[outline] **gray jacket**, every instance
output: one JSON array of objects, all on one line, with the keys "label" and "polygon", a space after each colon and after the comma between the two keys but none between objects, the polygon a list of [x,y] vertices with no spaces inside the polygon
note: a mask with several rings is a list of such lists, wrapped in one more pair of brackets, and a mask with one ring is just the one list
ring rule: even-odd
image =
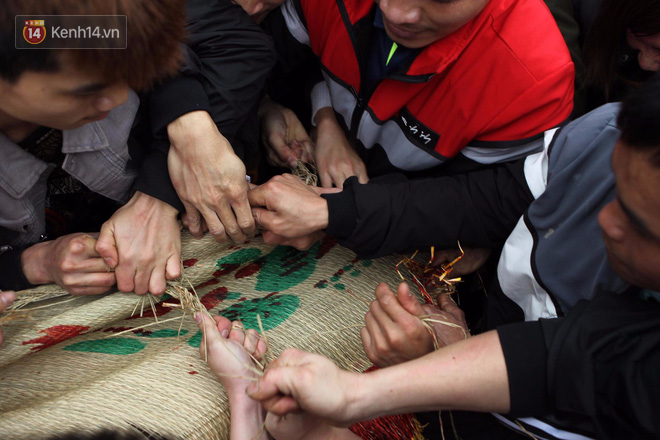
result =
[{"label": "gray jacket", "polygon": [[[91,190],[119,202],[125,202],[129,199],[132,186],[138,172],[129,165],[130,156],[127,142],[139,104],[139,98],[131,91],[126,103],[112,110],[104,120],[87,124],[77,129],[63,131],[63,142],[62,151],[66,155],[62,166],[63,170],[80,181]],[[6,234],[0,233],[0,247],[8,246],[19,247],[38,242],[45,229],[45,201],[47,189],[46,182],[54,166],[37,159],[0,133],[0,232],[4,227]]]},{"label": "gray jacket", "polygon": [[502,292],[521,308],[527,321],[562,316],[583,299],[591,300],[598,292],[607,291],[620,294],[631,287],[613,271],[609,263],[597,217],[602,208],[615,197],[615,181],[611,166],[612,153],[620,135],[616,122],[620,104],[613,103],[600,107],[568,125],[558,133],[551,146],[550,155],[542,153],[526,158],[525,173],[530,189],[536,198],[507,240],[498,265],[498,277]]}]

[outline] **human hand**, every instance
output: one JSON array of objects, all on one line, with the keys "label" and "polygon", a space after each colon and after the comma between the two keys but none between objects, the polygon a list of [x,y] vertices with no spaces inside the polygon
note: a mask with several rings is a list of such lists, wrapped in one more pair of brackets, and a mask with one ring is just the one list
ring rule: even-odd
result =
[{"label": "human hand", "polygon": [[[16,294],[12,291],[0,291],[0,313],[4,312],[8,306],[10,306],[16,298]],[[2,344],[3,340],[2,328],[0,326],[0,345]]]},{"label": "human hand", "polygon": [[467,338],[471,337],[464,313],[454,301],[450,295],[442,293],[438,295],[437,302],[438,307],[427,305],[423,306],[426,314],[423,317],[424,321],[432,327],[434,335],[434,340],[435,348],[438,349]]},{"label": "human hand", "polygon": [[167,281],[179,277],[181,273],[181,249],[180,228],[176,218],[177,210],[166,203],[140,192],[136,192],[126,205],[117,210],[113,216],[103,224],[99,238],[96,244],[96,250],[110,268],[114,269],[118,288],[123,292],[133,291],[137,294],[151,293],[157,295],[164,293]]},{"label": "human hand", "polygon": [[269,434],[276,440],[311,440],[326,439],[359,440],[361,439],[346,428],[340,428],[329,424],[323,419],[307,412],[289,413],[284,416],[280,416],[268,411],[265,421],[265,427]]},{"label": "human hand", "polygon": [[231,322],[223,316],[216,316],[212,318],[198,311],[194,318],[203,335],[199,350],[200,354],[206,361],[213,372],[226,389],[228,395],[245,394],[245,389],[257,377],[251,355],[260,360],[267,349],[267,345],[256,330],[252,329],[245,330],[242,323],[238,321]]},{"label": "human hand", "polygon": [[[274,234],[282,239],[294,239],[309,236],[327,227],[328,223],[328,208],[326,200],[320,196],[320,190],[305,184],[296,177],[289,174],[275,176],[264,184],[253,188],[248,193],[248,198],[252,207],[252,212],[257,224]],[[265,233],[264,239],[270,236]]]},{"label": "human hand", "polygon": [[315,156],[315,161],[322,186],[328,188],[334,186],[341,188],[345,180],[351,176],[357,176],[359,183],[365,183],[369,181],[365,165],[348,141],[341,126],[337,122],[334,111],[331,107],[324,107],[318,111],[315,117],[317,126]]},{"label": "human hand", "polygon": [[[465,275],[476,271],[487,261],[491,253],[491,250],[486,248],[463,248],[464,254],[462,258],[452,266],[451,278]],[[461,253],[459,249],[446,249],[435,252],[431,266],[438,267],[443,264],[449,263],[458,257]]]},{"label": "human hand", "polygon": [[73,295],[91,295],[98,294],[108,291],[116,282],[115,275],[95,248],[97,244],[96,234],[75,233],[60,237],[55,240],[38,243],[24,250],[21,256],[22,267],[26,278],[32,284],[56,283]]},{"label": "human hand", "polygon": [[250,397],[261,402],[262,406],[268,411],[279,416],[302,410],[320,417],[338,426],[349,426],[355,421],[351,419],[351,412],[357,396],[352,395],[360,379],[360,374],[348,372],[340,369],[330,360],[322,356],[305,352],[295,349],[287,349],[267,368],[265,373],[258,382],[248,385],[247,392]]},{"label": "human hand", "polygon": [[314,145],[303,125],[293,111],[266,98],[262,103],[258,113],[261,121],[262,141],[267,149],[268,160],[273,166],[295,168],[298,160],[307,163],[314,163]]},{"label": "human hand", "polygon": [[427,311],[412,293],[407,283],[401,283],[398,288],[396,296],[384,282],[377,286],[375,293],[376,299],[372,301],[365,317],[365,326],[360,330],[363,347],[369,359],[376,365],[383,367],[394,365],[423,356],[433,350],[433,338],[428,329],[421,320],[421,316],[426,315]]},{"label": "human hand", "polygon": [[235,153],[227,140],[219,131],[208,113],[204,111],[196,111],[184,115],[169,124],[167,129],[171,145],[168,155],[168,168],[172,182],[186,210],[182,220],[196,239],[202,237],[206,226],[217,241],[225,241],[228,235],[235,243],[243,242],[247,236],[256,230],[247,197],[248,186],[245,166]]}]

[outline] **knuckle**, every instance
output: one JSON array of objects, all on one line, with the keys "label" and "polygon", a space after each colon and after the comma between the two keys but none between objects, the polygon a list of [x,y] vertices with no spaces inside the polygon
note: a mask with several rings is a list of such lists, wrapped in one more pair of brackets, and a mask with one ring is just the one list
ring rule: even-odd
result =
[{"label": "knuckle", "polygon": [[223,236],[225,235],[225,230],[223,226],[221,225],[211,225],[213,226],[209,226],[209,231],[212,235],[216,237]]},{"label": "knuckle", "polygon": [[61,278],[60,278],[62,285],[71,288],[73,288],[75,281],[75,277],[69,274],[62,274]]},{"label": "knuckle", "polygon": [[238,225],[231,225],[233,226],[228,226],[225,228],[228,235],[232,236],[232,237],[240,234],[241,232],[240,227],[239,229]]},{"label": "knuckle", "polygon": [[186,219],[190,226],[191,225],[199,225],[199,224],[201,220],[200,216],[196,213],[191,213],[187,212],[186,215]]},{"label": "knuckle", "polygon": [[247,218],[241,219],[239,221],[239,226],[241,230],[245,230],[250,228],[253,227],[254,223],[254,219],[251,217]]},{"label": "knuckle", "polygon": [[390,346],[384,341],[377,340],[374,344],[375,351],[381,355],[385,353],[388,353],[390,349]]},{"label": "knuckle", "polygon": [[405,340],[400,333],[390,333],[387,335],[388,343],[389,341],[389,346],[394,350],[401,350],[404,346],[404,342]]},{"label": "knuckle", "polygon": [[67,275],[67,274],[75,271],[77,267],[74,261],[70,259],[66,258],[60,263],[59,267],[60,271],[67,277],[70,275]]}]

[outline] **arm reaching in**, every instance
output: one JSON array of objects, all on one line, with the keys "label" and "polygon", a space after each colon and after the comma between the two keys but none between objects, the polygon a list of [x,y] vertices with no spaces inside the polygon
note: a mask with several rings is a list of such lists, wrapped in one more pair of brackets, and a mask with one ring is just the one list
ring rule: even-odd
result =
[{"label": "arm reaching in", "polygon": [[186,210],[184,222],[195,237],[200,238],[204,230],[203,222],[217,241],[225,241],[228,235],[234,242],[243,242],[248,234],[254,232],[255,226],[247,198],[248,184],[245,179],[246,171],[245,165],[234,152],[228,141],[219,131],[208,113],[204,111],[196,111],[181,116],[168,125],[168,135],[171,145],[168,155],[168,168],[172,182]]},{"label": "arm reaching in", "polygon": [[137,294],[151,293],[157,295],[164,293],[167,281],[179,277],[181,272],[181,246],[180,229],[177,219],[177,210],[168,204],[138,191],[127,204],[120,208],[103,226],[95,249],[110,268],[114,269],[118,288],[125,293],[133,291]]},{"label": "arm reaching in", "polygon": [[116,282],[115,275],[99,253],[95,249],[97,242],[96,237],[85,233],[76,233],[63,236],[55,240],[38,243],[26,249],[21,255],[21,262],[26,279],[33,284],[56,283],[73,295],[91,295],[98,294],[108,291]]},{"label": "arm reaching in", "polygon": [[386,415],[428,410],[463,410],[507,413],[510,407],[509,386],[505,361],[498,335],[494,330],[451,345],[415,360],[366,374],[348,372],[340,369],[327,358],[293,349],[287,350],[280,355],[275,366],[269,369],[259,381],[248,386],[248,394],[254,399],[259,400],[268,411],[280,415],[300,410],[316,415],[337,426],[349,426],[356,422]]}]

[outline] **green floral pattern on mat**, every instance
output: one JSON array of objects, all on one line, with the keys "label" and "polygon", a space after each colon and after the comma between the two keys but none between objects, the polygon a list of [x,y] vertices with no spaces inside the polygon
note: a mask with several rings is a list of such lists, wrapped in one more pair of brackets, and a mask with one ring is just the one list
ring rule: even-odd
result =
[{"label": "green floral pattern on mat", "polygon": [[261,250],[254,248],[247,249],[241,249],[227,256],[217,260],[217,266],[221,268],[225,265],[230,265],[241,264],[253,261],[258,258],[261,254]]},{"label": "green floral pattern on mat", "polygon": [[351,277],[356,278],[360,277],[362,273],[356,266],[359,262],[366,268],[372,265],[373,261],[371,260],[366,260],[354,259],[351,263],[344,266],[336,272],[328,279],[319,280],[314,286],[315,288],[324,289],[328,287],[331,282],[334,288],[340,291],[344,291],[346,288],[346,284],[339,282],[345,274],[349,273]]},{"label": "green floral pattern on mat", "polygon": [[71,344],[63,349],[76,352],[97,353],[120,355],[127,355],[134,354],[142,350],[147,344],[135,338],[110,338],[112,339],[89,340]]},{"label": "green floral pattern on mat", "polygon": [[187,343],[192,347],[197,348],[200,346],[202,337],[202,333],[203,332],[199,331],[189,339]]},{"label": "green floral pattern on mat", "polygon": [[[271,295],[261,298],[256,298],[240,302],[229,307],[219,312],[220,315],[224,316],[232,321],[238,320],[242,321],[246,329],[250,328],[259,330],[259,325],[257,319],[257,314],[260,315],[263,327],[265,331],[273,329],[288,319],[296,311],[300,304],[299,297],[292,295]],[[193,347],[199,347],[202,338],[202,334],[199,330],[187,343]]]},{"label": "green floral pattern on mat", "polygon": [[315,270],[318,259],[315,257],[321,245],[320,241],[306,251],[299,251],[294,248],[286,246],[278,246],[260,261],[262,267],[257,276],[257,282],[255,286],[256,291],[280,292],[295,286],[306,280]]},{"label": "green floral pattern on mat", "polygon": [[300,303],[299,297],[292,295],[274,295],[261,298],[256,298],[235,304],[219,312],[220,315],[224,316],[232,321],[237,320],[242,321],[245,327],[259,330],[259,327],[256,315],[260,315],[264,330],[270,330],[278,326],[292,315],[296,310]]}]

